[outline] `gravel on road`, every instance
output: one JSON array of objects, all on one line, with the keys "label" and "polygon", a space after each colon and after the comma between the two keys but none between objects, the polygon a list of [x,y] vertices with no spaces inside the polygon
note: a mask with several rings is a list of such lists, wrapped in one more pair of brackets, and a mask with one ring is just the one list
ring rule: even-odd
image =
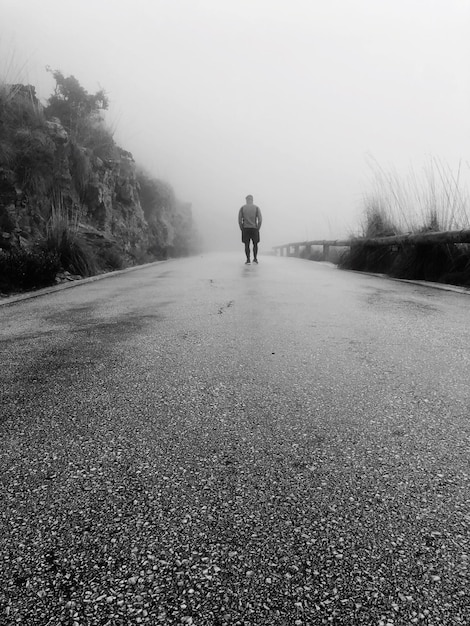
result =
[{"label": "gravel on road", "polygon": [[[123,304],[93,287],[87,301],[70,300],[72,291],[6,308],[0,311],[2,368],[0,374],[0,624],[95,626],[151,624],[187,624],[195,626],[319,625],[324,624],[394,626],[409,624],[436,625],[470,624],[469,590],[470,525],[468,379],[459,383],[469,366],[468,342],[460,342],[460,360],[445,351],[450,337],[438,328],[440,304],[449,294],[441,294],[423,327],[415,325],[418,308],[392,309],[402,286],[391,286],[386,324],[396,348],[392,354],[380,329],[385,319],[376,313],[385,295],[375,291],[376,309],[369,300],[354,313],[338,309],[333,287],[325,287],[324,302],[302,302],[303,285],[298,275],[284,294],[272,275],[273,288],[252,278],[248,290],[207,277],[199,281],[150,269],[142,286]],[[159,295],[147,295],[155,277],[157,271]],[[406,286],[409,302],[424,302]]]}]

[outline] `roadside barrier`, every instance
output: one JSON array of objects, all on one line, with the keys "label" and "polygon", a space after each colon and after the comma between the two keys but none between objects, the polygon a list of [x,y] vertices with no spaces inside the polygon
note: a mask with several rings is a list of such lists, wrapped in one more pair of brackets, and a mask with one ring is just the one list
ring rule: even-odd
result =
[{"label": "roadside barrier", "polygon": [[329,260],[330,247],[351,247],[358,245],[369,247],[416,245],[447,244],[470,244],[470,230],[459,230],[457,231],[435,232],[425,232],[421,233],[372,238],[354,238],[347,240],[317,240],[297,242],[273,246],[273,249],[278,256],[309,257],[313,246],[322,246],[322,260],[327,261]]}]

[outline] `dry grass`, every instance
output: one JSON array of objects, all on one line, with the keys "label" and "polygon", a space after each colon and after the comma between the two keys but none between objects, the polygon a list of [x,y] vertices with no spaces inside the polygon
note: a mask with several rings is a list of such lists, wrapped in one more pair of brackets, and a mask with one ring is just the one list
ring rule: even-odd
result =
[{"label": "dry grass", "polygon": [[[466,184],[470,174],[469,167],[460,161],[455,171],[441,160],[432,157],[418,176],[412,168],[404,179],[395,172],[388,173],[374,161],[372,190],[364,196],[364,205],[361,235],[366,238],[382,237],[399,234],[466,229],[470,227],[470,198]],[[434,281],[462,285],[470,285],[470,246],[439,244],[387,246],[372,248],[358,242],[340,261],[340,266],[346,269],[383,273],[401,278]]]},{"label": "dry grass", "polygon": [[85,276],[91,276],[97,273],[98,269],[96,259],[92,249],[78,233],[78,216],[76,213],[71,215],[65,206],[60,195],[56,194],[51,206],[51,215],[47,227],[46,234],[41,244],[42,249],[56,253],[61,263],[62,269],[69,271],[74,274]]},{"label": "dry grass", "polygon": [[370,191],[364,195],[364,220],[361,225],[364,236],[371,236],[366,231],[371,225],[369,213],[381,216],[386,231],[390,234],[414,232],[420,232],[428,230],[441,231],[470,228],[470,195],[467,185],[470,180],[470,167],[460,160],[455,169],[443,160],[431,157],[419,173],[412,166],[406,175],[401,175],[395,170],[387,171],[375,160],[371,160],[372,181]]}]

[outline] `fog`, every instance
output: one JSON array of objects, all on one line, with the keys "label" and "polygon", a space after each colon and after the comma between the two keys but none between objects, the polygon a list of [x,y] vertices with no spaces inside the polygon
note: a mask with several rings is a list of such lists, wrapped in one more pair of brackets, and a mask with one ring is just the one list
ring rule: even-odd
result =
[{"label": "fog", "polygon": [[452,165],[467,160],[470,143],[470,3],[463,0],[135,0],[0,0],[0,70],[9,81],[34,83],[42,100],[48,97],[55,86],[46,66],[76,77],[90,93],[103,87],[111,98],[107,119],[115,130],[115,140],[152,174],[171,183],[180,199],[192,203],[194,217],[211,249],[241,249],[236,215],[247,194],[251,194],[263,213],[261,250],[277,244],[309,238],[342,238],[358,230],[363,198],[371,179],[370,159],[403,172],[411,165],[418,170],[432,154]]}]

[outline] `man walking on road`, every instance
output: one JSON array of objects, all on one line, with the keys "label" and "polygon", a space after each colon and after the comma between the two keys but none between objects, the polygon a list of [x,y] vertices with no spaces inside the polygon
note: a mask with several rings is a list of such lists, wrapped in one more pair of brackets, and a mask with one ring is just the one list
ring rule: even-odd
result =
[{"label": "man walking on road", "polygon": [[242,235],[242,241],[245,246],[246,264],[250,264],[250,241],[253,241],[253,262],[258,263],[257,257],[258,245],[260,238],[259,232],[262,224],[262,216],[259,207],[253,203],[253,196],[249,194],[246,198],[246,204],[239,209],[238,220]]}]

